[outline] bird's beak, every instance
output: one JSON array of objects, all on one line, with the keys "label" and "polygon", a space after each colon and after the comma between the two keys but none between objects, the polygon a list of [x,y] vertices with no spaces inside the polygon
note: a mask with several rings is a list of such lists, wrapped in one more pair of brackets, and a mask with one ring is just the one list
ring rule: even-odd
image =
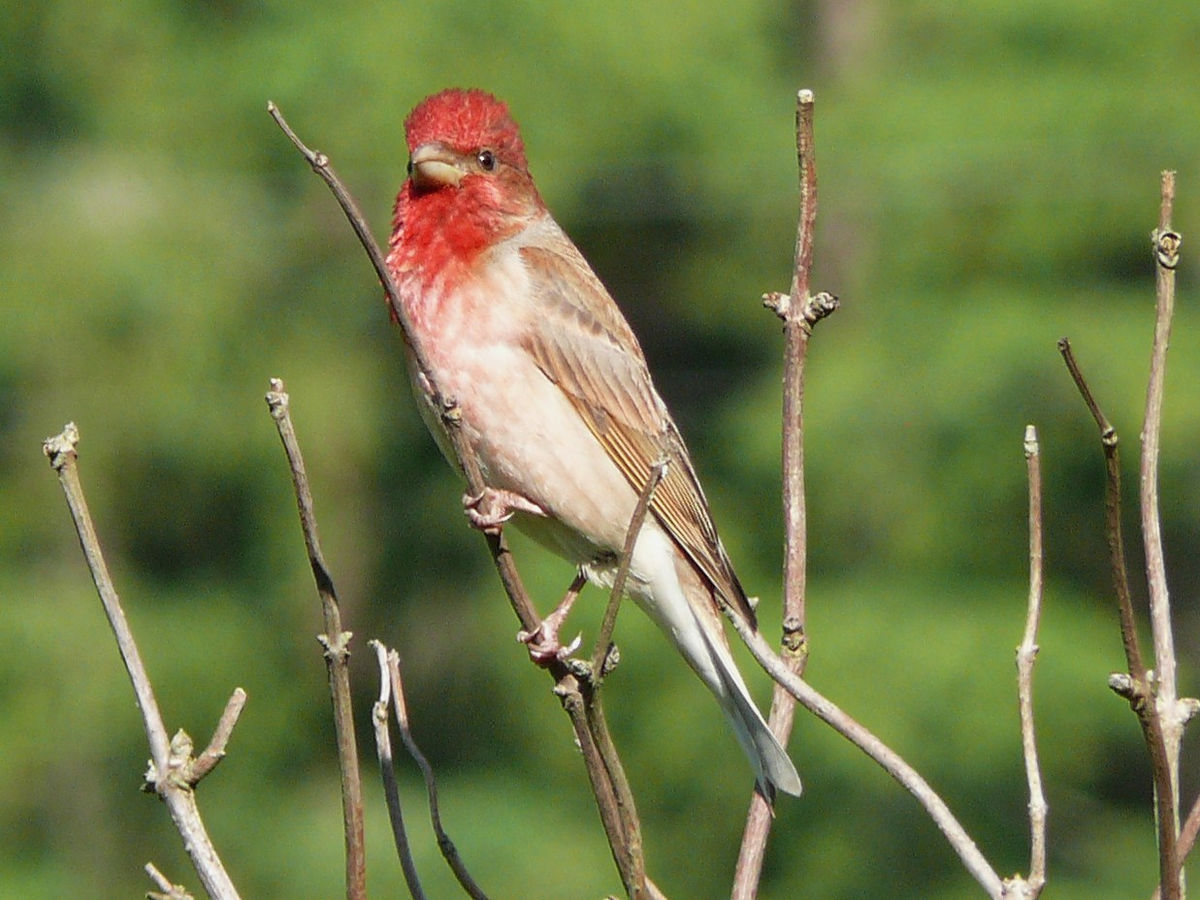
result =
[{"label": "bird's beak", "polygon": [[449,148],[439,142],[430,142],[417,147],[412,153],[409,164],[410,177],[417,190],[430,190],[446,186],[457,187],[465,173],[459,165],[459,156]]}]

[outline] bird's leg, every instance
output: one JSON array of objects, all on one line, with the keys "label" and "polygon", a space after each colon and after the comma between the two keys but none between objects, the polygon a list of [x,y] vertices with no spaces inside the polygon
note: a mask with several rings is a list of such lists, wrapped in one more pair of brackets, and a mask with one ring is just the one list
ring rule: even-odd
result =
[{"label": "bird's leg", "polygon": [[517,636],[519,641],[526,644],[532,661],[536,664],[542,666],[565,659],[577,650],[581,642],[581,635],[577,636],[568,644],[564,646],[559,642],[558,633],[586,580],[581,571],[576,576],[559,605],[531,632],[520,631]]},{"label": "bird's leg", "polygon": [[522,496],[511,491],[486,487],[477,495],[464,495],[462,499],[465,513],[471,526],[486,533],[498,533],[502,526],[517,512],[524,512],[545,517],[545,510]]}]

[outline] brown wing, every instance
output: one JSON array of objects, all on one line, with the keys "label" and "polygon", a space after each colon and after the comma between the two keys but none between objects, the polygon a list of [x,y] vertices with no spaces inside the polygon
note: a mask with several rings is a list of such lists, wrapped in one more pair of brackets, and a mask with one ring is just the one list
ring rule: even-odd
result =
[{"label": "brown wing", "polygon": [[[642,351],[622,314],[576,248],[564,237],[551,248],[527,246],[520,251],[533,281],[536,322],[525,346],[544,373],[564,392],[631,486],[640,493],[648,480],[652,466],[665,457],[669,462],[667,472],[652,498],[651,511],[714,588],[752,624],[755,616],[718,536],[710,511],[681,436],[652,384]],[[584,298],[594,298],[596,302],[584,304]]]}]

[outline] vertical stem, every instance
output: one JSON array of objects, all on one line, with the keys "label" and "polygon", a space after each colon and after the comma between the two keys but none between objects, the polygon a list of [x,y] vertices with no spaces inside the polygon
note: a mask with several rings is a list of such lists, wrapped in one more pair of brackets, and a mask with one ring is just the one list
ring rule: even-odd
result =
[{"label": "vertical stem", "polygon": [[800,636],[799,655],[806,657],[804,640],[806,589],[806,512],[804,496],[803,421],[804,367],[812,323],[805,314],[809,296],[817,201],[817,186],[814,153],[813,123],[814,99],[811,91],[801,90],[797,98],[796,127],[797,152],[800,175],[800,209],[793,276],[785,325],[782,469],[785,524],[784,595],[785,620],[793,620]]},{"label": "vertical stem", "polygon": [[1046,862],[1046,825],[1047,809],[1037,752],[1033,702],[1033,669],[1038,652],[1037,635],[1041,615],[1043,592],[1042,482],[1039,445],[1034,425],[1027,425],[1024,446],[1027,463],[1029,494],[1029,548],[1030,566],[1028,612],[1022,640],[1017,652],[1018,688],[1022,741],[1029,793],[1030,847],[1030,868],[1027,883],[1029,896],[1035,897],[1039,895],[1045,882]]},{"label": "vertical stem", "polygon": [[[799,174],[799,210],[792,281],[789,294],[767,300],[784,320],[785,349],[784,356],[781,468],[785,540],[783,567],[783,650],[790,671],[801,676],[807,660],[806,611],[806,512],[804,490],[803,425],[804,372],[808,343],[814,322],[829,311],[824,297],[816,307],[809,291],[817,205],[817,189],[813,127],[815,95],[808,89],[797,93],[796,118],[796,143]],[[769,801],[758,792],[751,798],[731,895],[738,900],[749,900],[756,895],[773,816]],[[768,723],[785,748],[793,726],[795,701],[779,684],[775,685]]]},{"label": "vertical stem", "polygon": [[290,417],[288,396],[280,379],[272,379],[266,399],[288,457],[307,552],[321,603],[325,630],[319,637],[326,661],[333,712],[341,778],[346,862],[346,893],[349,900],[363,900],[366,896],[366,872],[363,804],[348,671],[350,633],[343,631],[336,591],[321,549],[311,493],[301,452]]},{"label": "vertical stem", "polygon": [[1159,797],[1160,816],[1167,815],[1170,820],[1159,823],[1164,896],[1170,896],[1176,891],[1182,896],[1182,874],[1176,851],[1176,841],[1179,831],[1179,760],[1183,723],[1179,708],[1176,680],[1176,663],[1162,543],[1158,490],[1161,420],[1167,352],[1173,315],[1175,276],[1180,238],[1170,227],[1175,191],[1175,172],[1163,171],[1161,179],[1160,223],[1152,235],[1156,264],[1156,319],[1142,439],[1140,482],[1141,523],[1146,562],[1151,628],[1154,647],[1157,688],[1155,697],[1156,709],[1162,728],[1167,764],[1167,784],[1156,784],[1156,791],[1168,791],[1169,797]]}]

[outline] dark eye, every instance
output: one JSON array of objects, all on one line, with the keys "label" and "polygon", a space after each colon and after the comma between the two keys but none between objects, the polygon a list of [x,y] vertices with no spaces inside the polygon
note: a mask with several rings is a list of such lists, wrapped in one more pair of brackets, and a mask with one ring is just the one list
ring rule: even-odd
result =
[{"label": "dark eye", "polygon": [[480,167],[485,171],[489,172],[494,170],[496,163],[494,154],[491,150],[485,149],[478,152],[476,159]]},{"label": "dark eye", "polygon": [[414,168],[413,163],[410,158],[407,164],[407,174],[411,176]]}]

